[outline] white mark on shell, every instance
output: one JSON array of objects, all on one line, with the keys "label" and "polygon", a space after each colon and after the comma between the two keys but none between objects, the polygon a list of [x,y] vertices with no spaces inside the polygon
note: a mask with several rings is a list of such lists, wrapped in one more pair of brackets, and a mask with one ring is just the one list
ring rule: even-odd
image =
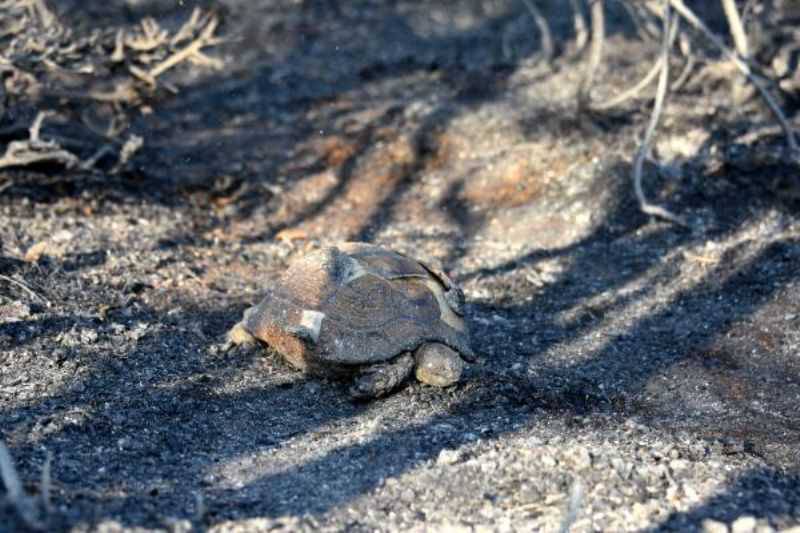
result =
[{"label": "white mark on shell", "polygon": [[303,310],[301,318],[300,325],[307,330],[312,339],[316,342],[319,337],[322,321],[326,314],[312,310]]},{"label": "white mark on shell", "polygon": [[463,319],[456,314],[450,307],[446,300],[442,285],[437,281],[431,278],[425,279],[425,284],[431,289],[439,305],[442,320],[454,329],[458,331],[465,331],[465,327]]}]

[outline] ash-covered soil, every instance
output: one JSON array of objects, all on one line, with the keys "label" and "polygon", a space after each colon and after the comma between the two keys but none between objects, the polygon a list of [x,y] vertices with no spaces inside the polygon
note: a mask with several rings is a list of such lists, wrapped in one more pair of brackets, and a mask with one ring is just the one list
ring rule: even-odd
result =
[{"label": "ash-covered soil", "polygon": [[[571,55],[571,14],[564,8],[550,14],[559,51],[552,66],[539,62],[536,30],[521,2],[255,2],[223,1],[226,69],[211,76],[188,70],[184,88],[136,119],[132,128],[146,140],[133,173],[105,180],[44,169],[6,170],[0,177],[14,182],[0,193],[0,436],[10,449],[28,494],[39,495],[42,467],[51,453],[51,508],[45,517],[48,530],[376,531],[557,531],[573,503],[573,531],[768,531],[800,526],[800,204],[785,186],[790,169],[775,165],[738,166],[725,159],[726,143],[761,115],[726,107],[730,88],[690,88],[671,99],[655,149],[671,172],[647,171],[647,194],[692,221],[690,230],[641,215],[630,185],[630,162],[647,118],[638,105],[611,118],[578,116],[574,103],[583,63]],[[467,292],[469,322],[480,360],[457,387],[441,390],[414,383],[384,400],[353,404],[345,384],[303,377],[265,350],[220,351],[222,337],[293,257],[319,245],[344,239],[367,240],[442,263]],[[621,29],[612,32],[597,97],[619,92],[648,69],[657,46]],[[128,2],[63,2],[73,23],[184,15],[191,7]],[[0,508],[0,531],[25,528],[10,504]]]}]

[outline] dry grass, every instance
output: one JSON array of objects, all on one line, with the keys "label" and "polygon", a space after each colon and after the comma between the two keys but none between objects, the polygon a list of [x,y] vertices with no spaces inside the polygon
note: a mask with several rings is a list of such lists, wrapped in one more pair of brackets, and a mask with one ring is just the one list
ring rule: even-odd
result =
[{"label": "dry grass", "polygon": [[[143,138],[126,133],[130,115],[135,112],[152,112],[152,102],[159,93],[179,91],[168,75],[180,65],[189,64],[208,69],[220,69],[224,61],[206,54],[206,50],[220,44],[222,40],[217,34],[220,21],[216,14],[195,9],[187,21],[174,30],[165,29],[154,18],[145,18],[135,26],[77,32],[63,23],[43,0],[6,0],[0,4],[0,70],[3,74],[2,89],[13,115],[0,108],[0,138],[10,139],[0,160],[0,168],[25,167],[41,163],[56,163],[60,166],[86,172],[94,171],[105,157],[114,156],[117,162],[101,170],[111,173],[121,172],[143,143]],[[60,120],[60,129],[68,131],[68,136],[41,138],[40,131],[45,119]],[[36,116],[31,125],[27,123],[31,114]],[[104,117],[100,122],[90,117]],[[27,138],[19,138],[27,132]]]}]

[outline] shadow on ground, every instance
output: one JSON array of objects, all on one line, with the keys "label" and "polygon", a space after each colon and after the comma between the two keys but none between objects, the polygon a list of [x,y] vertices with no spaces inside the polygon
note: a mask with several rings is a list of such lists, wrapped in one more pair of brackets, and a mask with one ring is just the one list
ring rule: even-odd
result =
[{"label": "shadow on ground", "polygon": [[[66,379],[60,391],[49,391],[24,406],[2,409],[4,436],[27,474],[38,471],[44,448],[54,453],[55,498],[61,524],[114,517],[129,525],[155,525],[168,516],[191,513],[195,492],[203,493],[209,521],[243,517],[321,514],[345,506],[391,479],[436,458],[442,450],[456,448],[475,440],[474,428],[484,428],[481,439],[500,439],[522,427],[534,427],[542,420],[598,413],[611,414],[608,424],[619,424],[628,417],[648,420],[657,427],[687,429],[701,437],[729,439],[741,453],[759,456],[776,469],[742,475],[726,493],[687,513],[670,517],[663,527],[675,527],[707,517],[730,516],[761,499],[759,480],[767,476],[780,486],[797,486],[797,477],[779,472],[796,467],[800,430],[791,422],[796,404],[789,397],[754,395],[760,388],[770,393],[771,378],[800,382],[795,363],[780,360],[770,375],[734,351],[720,363],[703,355],[797,279],[798,242],[775,240],[748,258],[732,258],[711,268],[693,284],[659,301],[655,288],[673,284],[682,267],[672,250],[737,233],[757,215],[738,208],[716,234],[695,235],[667,225],[641,224],[626,201],[594,235],[560,252],[569,258],[570,267],[528,304],[499,306],[487,300],[473,305],[473,324],[478,351],[487,354],[485,364],[475,368],[467,384],[453,391],[434,391],[416,385],[383,402],[357,406],[346,400],[343,387],[303,379],[262,353],[209,354],[208,349],[241,310],[241,304],[215,309],[211,302],[185,302],[177,315],[140,305],[134,314],[109,316],[106,322],[60,317],[1,325],[0,337],[23,351],[29,330],[55,339],[68,332],[99,330],[93,346],[78,342],[49,362],[53,372],[70,360],[80,378]],[[658,381],[705,370],[730,388],[737,383],[746,391],[722,414],[679,403],[692,396],[659,389]],[[542,355],[592,336],[601,321],[630,307],[655,299],[658,304],[578,360],[561,364],[542,361]],[[618,294],[605,306],[569,322],[560,319],[564,312],[607,292]],[[779,520],[792,512],[781,499],[772,506],[758,506],[758,516]],[[362,428],[363,419],[387,409],[394,421],[376,431]],[[663,411],[694,407],[697,420],[666,418]],[[771,418],[746,408],[754,397],[763,398]],[[536,371],[522,375],[508,371],[516,361],[527,361]],[[127,347],[109,323],[120,323],[133,342]],[[220,486],[217,475],[234,463],[240,471],[221,476],[234,486]],[[275,460],[275,450],[296,446],[297,460],[286,454]],[[630,293],[622,289],[645,276],[651,281]],[[319,441],[321,454],[303,448],[304,440]],[[515,260],[516,269],[538,260],[534,255]],[[611,236],[605,227],[625,225],[625,230]],[[480,319],[500,315],[499,324]],[[137,324],[150,324],[137,336]],[[199,333],[187,325],[199,322]]]}]

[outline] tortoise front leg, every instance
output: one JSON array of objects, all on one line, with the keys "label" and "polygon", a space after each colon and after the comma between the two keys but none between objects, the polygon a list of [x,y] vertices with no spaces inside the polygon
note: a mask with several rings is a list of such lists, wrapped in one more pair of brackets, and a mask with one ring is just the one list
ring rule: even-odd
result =
[{"label": "tortoise front leg", "polygon": [[415,365],[415,358],[409,353],[405,353],[390,362],[371,365],[364,368],[355,380],[353,385],[350,389],[350,395],[355,399],[368,399],[381,397],[393,391],[411,376]]},{"label": "tortoise front leg", "polygon": [[457,383],[460,379],[465,366],[461,356],[455,351],[441,343],[430,342],[424,344],[415,352],[416,360],[416,377],[420,382],[439,387],[446,387]]},{"label": "tortoise front leg", "polygon": [[244,320],[238,323],[227,333],[225,341],[221,348],[224,352],[238,346],[250,346],[256,344],[256,339],[244,326]]}]

